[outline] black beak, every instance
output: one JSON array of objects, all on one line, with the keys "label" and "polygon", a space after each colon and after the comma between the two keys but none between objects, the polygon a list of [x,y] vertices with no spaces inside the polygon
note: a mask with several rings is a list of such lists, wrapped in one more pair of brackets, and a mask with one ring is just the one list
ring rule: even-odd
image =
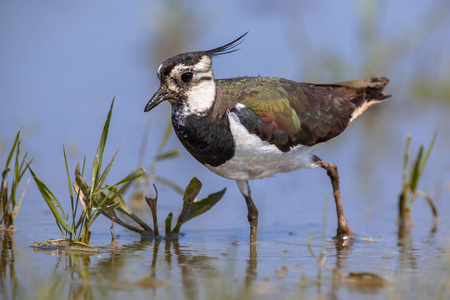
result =
[{"label": "black beak", "polygon": [[166,88],[162,85],[161,85],[157,92],[154,94],[145,107],[144,112],[148,112],[149,111],[158,105],[162,102],[168,99],[169,93]]}]

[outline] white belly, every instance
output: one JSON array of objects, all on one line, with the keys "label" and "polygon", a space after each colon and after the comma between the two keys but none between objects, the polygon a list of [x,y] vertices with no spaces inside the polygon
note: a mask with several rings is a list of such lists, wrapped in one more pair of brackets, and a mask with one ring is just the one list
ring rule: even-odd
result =
[{"label": "white belly", "polygon": [[293,148],[289,152],[285,153],[281,151],[275,146],[267,142],[262,140],[254,134],[250,134],[244,126],[239,122],[239,118],[233,113],[229,113],[230,127],[235,140],[236,149],[234,157],[225,163],[217,167],[213,167],[206,164],[206,167],[213,172],[225,178],[236,180],[250,180],[270,177],[278,173],[289,172],[301,168],[312,168],[317,166],[312,159],[312,153],[320,144],[315,145],[311,147],[300,145]]}]

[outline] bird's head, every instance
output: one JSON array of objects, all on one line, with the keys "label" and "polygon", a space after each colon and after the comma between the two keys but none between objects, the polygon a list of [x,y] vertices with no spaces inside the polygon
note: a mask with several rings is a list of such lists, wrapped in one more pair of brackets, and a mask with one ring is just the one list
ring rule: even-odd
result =
[{"label": "bird's head", "polygon": [[212,68],[212,57],[237,51],[236,46],[238,46],[243,38],[247,33],[245,33],[235,40],[223,46],[206,51],[200,51],[184,53],[175,56],[164,61],[158,68],[157,75],[160,82],[160,86],[158,90],[149,101],[145,108],[145,112],[149,111],[165,100],[169,101],[173,107],[183,107],[191,113],[201,113],[210,108],[215,98],[215,83]]}]

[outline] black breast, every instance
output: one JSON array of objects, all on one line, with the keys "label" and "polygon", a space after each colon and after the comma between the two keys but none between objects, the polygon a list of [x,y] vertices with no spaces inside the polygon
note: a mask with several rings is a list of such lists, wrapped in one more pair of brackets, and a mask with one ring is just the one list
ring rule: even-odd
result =
[{"label": "black breast", "polygon": [[175,131],[179,139],[184,146],[199,162],[213,166],[218,166],[223,164],[234,156],[235,150],[234,140],[231,133],[229,122],[227,115],[225,114],[217,119],[213,119],[209,116],[197,116],[193,115],[184,117],[180,120],[176,113],[172,113],[172,120]]}]

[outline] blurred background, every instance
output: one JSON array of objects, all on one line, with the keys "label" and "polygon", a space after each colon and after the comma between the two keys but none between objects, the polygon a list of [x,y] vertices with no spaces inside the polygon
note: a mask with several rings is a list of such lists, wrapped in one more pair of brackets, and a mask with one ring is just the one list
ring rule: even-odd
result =
[{"label": "blurred background", "polygon": [[[346,132],[318,150],[316,155],[339,166],[346,215],[354,232],[372,234],[381,223],[394,231],[397,212],[397,197],[400,192],[402,159],[406,135],[412,133],[412,155],[421,144],[428,144],[439,125],[439,136],[419,188],[433,195],[441,215],[449,214],[449,200],[450,56],[450,2],[445,0],[415,1],[207,1],[203,0],[135,1],[44,1],[2,0],[0,6],[0,163],[4,162],[18,130],[22,127],[22,151],[28,151],[35,172],[59,198],[68,197],[62,148],[66,147],[71,171],[87,155],[87,166],[91,166],[111,100],[116,97],[105,158],[109,159],[123,142],[110,176],[112,183],[139,167],[149,168],[170,116],[170,104],[164,103],[150,113],[143,113],[144,107],[159,85],[155,72],[162,61],[181,52],[210,49],[232,41],[243,33],[249,31],[238,52],[216,58],[213,65],[216,78],[243,76],[277,76],[299,81],[326,83],[386,75],[392,80],[386,90],[394,96],[382,105],[372,108],[348,128]],[[298,171],[251,183],[255,202],[260,211],[260,237],[264,239],[264,229],[277,224],[301,226],[321,223],[324,192],[332,193],[328,177],[322,169]],[[180,157],[160,163],[155,171],[158,175],[169,178],[184,188],[194,175],[204,183],[201,197],[228,187],[223,200],[206,215],[186,224],[184,228],[247,228],[246,205],[234,182],[213,175],[190,156],[172,134],[167,149],[180,149]],[[35,185],[31,181],[16,223],[20,227],[21,220],[35,217],[40,220],[48,210]],[[181,197],[166,187],[158,185],[160,192],[159,204],[164,210],[181,209]],[[416,222],[431,222],[431,214],[423,201],[417,201]],[[330,204],[327,230],[331,236],[335,229],[334,204]],[[145,157],[138,157],[144,139]]]}]

